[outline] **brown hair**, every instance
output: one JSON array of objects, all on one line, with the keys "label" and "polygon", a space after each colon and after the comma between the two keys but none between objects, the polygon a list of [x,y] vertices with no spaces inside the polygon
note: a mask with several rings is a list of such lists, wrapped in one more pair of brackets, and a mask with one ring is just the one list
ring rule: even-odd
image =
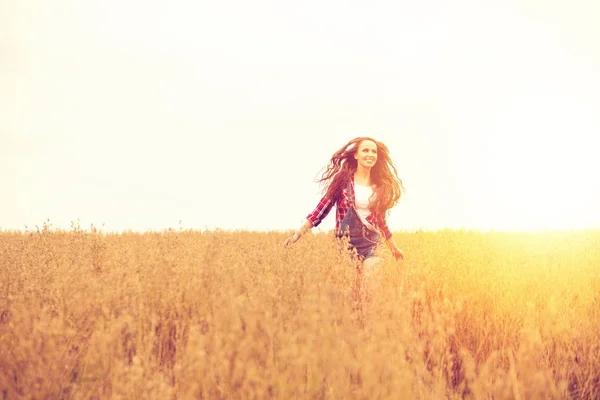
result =
[{"label": "brown hair", "polygon": [[361,142],[368,139],[377,145],[377,161],[371,170],[371,180],[375,184],[374,197],[370,207],[371,211],[382,216],[398,203],[402,193],[405,189],[398,175],[397,170],[389,155],[389,151],[386,145],[369,137],[358,137],[350,141],[343,147],[333,154],[325,170],[317,181],[323,185],[325,197],[329,199],[337,200],[357,169],[357,162],[354,157]]}]

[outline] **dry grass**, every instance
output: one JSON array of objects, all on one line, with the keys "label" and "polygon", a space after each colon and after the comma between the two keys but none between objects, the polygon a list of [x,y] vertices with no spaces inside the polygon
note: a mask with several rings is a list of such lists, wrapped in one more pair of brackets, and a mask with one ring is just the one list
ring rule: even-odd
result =
[{"label": "dry grass", "polygon": [[387,258],[383,266],[383,284],[366,311],[356,308],[354,291],[357,274],[345,257],[339,255],[331,235],[308,235],[287,251],[281,247],[285,235],[279,233],[166,231],[159,233],[104,234],[75,227],[69,232],[53,231],[47,226],[35,232],[0,232],[0,398],[124,398],[213,398],[329,398],[456,398],[495,399],[600,398],[600,245],[600,232],[516,234],[451,231],[394,235],[407,257],[401,264]]}]

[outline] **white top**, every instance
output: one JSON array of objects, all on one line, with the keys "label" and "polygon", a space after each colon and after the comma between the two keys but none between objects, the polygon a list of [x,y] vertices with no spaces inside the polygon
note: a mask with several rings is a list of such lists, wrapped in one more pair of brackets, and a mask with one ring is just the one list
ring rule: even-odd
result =
[{"label": "white top", "polygon": [[372,187],[355,184],[354,186],[355,202],[355,208],[357,213],[364,225],[371,229],[375,228],[367,221],[367,217],[371,214],[369,207],[369,199],[373,193]]}]

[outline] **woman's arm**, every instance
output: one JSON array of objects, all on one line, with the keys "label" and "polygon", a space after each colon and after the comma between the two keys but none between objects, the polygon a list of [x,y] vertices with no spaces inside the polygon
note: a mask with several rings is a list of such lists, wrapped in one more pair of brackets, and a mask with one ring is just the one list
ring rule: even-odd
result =
[{"label": "woman's arm", "polygon": [[401,249],[399,249],[394,240],[391,232],[387,224],[386,219],[384,214],[379,220],[379,224],[385,236],[386,242],[391,251],[393,256],[397,259],[403,259],[403,253]]}]

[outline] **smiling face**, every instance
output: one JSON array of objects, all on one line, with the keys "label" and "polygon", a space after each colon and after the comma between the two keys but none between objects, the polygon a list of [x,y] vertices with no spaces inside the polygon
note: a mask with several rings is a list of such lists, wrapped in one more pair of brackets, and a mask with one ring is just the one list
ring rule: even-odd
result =
[{"label": "smiling face", "polygon": [[354,157],[359,165],[370,169],[376,164],[378,155],[377,151],[377,147],[376,143],[370,140],[364,140],[360,142],[360,143]]}]

